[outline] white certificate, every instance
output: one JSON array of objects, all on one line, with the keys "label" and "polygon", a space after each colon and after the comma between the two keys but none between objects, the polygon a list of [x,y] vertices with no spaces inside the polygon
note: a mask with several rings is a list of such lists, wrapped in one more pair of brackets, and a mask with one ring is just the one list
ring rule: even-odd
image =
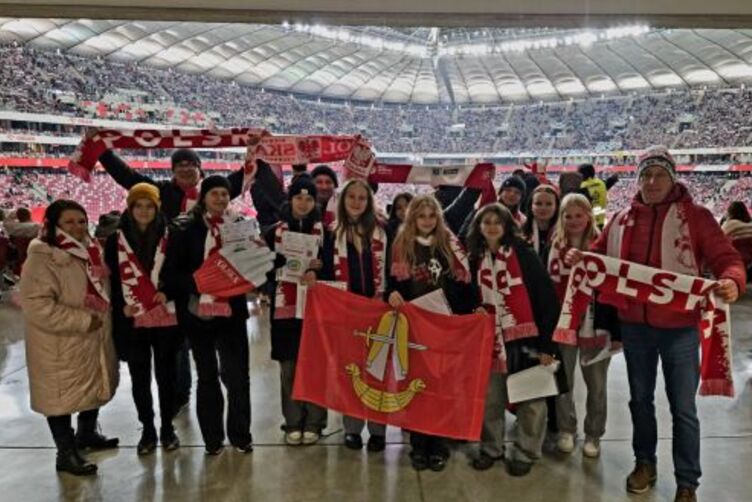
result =
[{"label": "white certificate", "polygon": [[533,399],[556,395],[559,393],[556,381],[555,374],[561,362],[557,361],[548,366],[538,365],[513,374],[507,377],[507,382],[508,402],[513,403],[527,401]]},{"label": "white certificate", "polygon": [[296,232],[283,232],[281,242],[277,246],[277,252],[285,256],[286,260],[285,266],[281,269],[279,280],[287,282],[298,282],[304,273],[310,266],[311,261],[317,258],[320,244],[320,237]]},{"label": "white certificate", "polygon": [[[308,287],[299,283],[297,284],[296,305],[296,312],[295,317],[299,319],[303,319],[305,308]],[[323,285],[336,288],[346,292],[347,289],[347,283],[342,281],[317,281],[316,285]]]},{"label": "white certificate", "polygon": [[223,245],[230,243],[253,240],[259,238],[259,233],[258,222],[254,219],[242,219],[237,221],[223,224],[220,227],[220,234]]}]

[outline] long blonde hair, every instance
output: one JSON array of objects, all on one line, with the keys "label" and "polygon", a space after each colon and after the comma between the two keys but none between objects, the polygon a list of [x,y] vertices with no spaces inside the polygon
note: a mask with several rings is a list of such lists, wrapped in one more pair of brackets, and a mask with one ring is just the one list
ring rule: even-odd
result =
[{"label": "long blonde hair", "polygon": [[585,250],[589,248],[591,243],[600,235],[596,225],[592,206],[587,197],[578,193],[569,193],[561,201],[558,218],[552,240],[554,246],[561,247],[569,247],[570,243],[566,232],[564,220],[564,213],[571,207],[579,207],[588,215],[589,219],[588,225],[583,235],[579,248]]},{"label": "long blonde hair", "polygon": [[431,246],[432,250],[438,250],[450,266],[453,262],[453,255],[450,245],[450,232],[444,221],[443,212],[440,205],[434,196],[429,194],[416,195],[409,203],[404,222],[401,226],[393,244],[393,262],[405,264],[412,268],[415,264],[418,232],[417,227],[417,217],[422,210],[427,207],[433,210],[437,216],[437,223],[432,235],[433,239]]}]

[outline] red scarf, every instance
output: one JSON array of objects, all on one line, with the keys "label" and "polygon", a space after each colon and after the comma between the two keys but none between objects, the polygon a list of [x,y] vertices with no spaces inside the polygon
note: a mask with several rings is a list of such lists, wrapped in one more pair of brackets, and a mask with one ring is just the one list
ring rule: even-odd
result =
[{"label": "red scarf", "polygon": [[80,242],[56,226],[56,242],[59,248],[71,255],[84,261],[87,278],[87,289],[84,306],[89,309],[99,312],[107,312],[110,308],[110,300],[105,279],[108,275],[108,271],[102,259],[102,248],[96,239],[87,238],[86,244]]},{"label": "red scarf", "polygon": [[[281,280],[282,272],[283,269],[277,269],[277,281],[275,297],[275,319],[285,319],[294,318],[296,313],[297,291],[297,284]],[[277,250],[282,242],[282,237],[284,233],[290,231],[289,226],[287,222],[280,222],[275,230],[275,246]],[[319,236],[323,236],[323,226],[321,222],[316,222],[313,227],[310,235]]]},{"label": "red scarf", "polygon": [[516,253],[512,247],[501,248],[493,257],[490,251],[485,252],[477,273],[477,282],[480,288],[483,307],[495,317],[496,337],[492,370],[503,373],[507,372],[505,343],[525,338],[538,336],[539,332],[535,323],[532,309],[519,262]]},{"label": "red scarf", "polygon": [[[370,246],[375,296],[377,298],[381,297],[385,290],[386,248],[386,233],[380,226],[376,226],[370,240]],[[340,231],[339,235],[335,235],[334,246],[334,263],[335,281],[346,282],[350,291],[349,280],[348,255],[346,231]]]},{"label": "red scarf", "polygon": [[[222,247],[222,242],[220,228],[225,221],[230,221],[233,219],[228,215],[213,217],[205,215],[204,220],[208,228],[207,234],[204,247],[204,257],[205,261],[213,255],[219,252]],[[230,317],[232,313],[230,304],[228,300],[219,298],[208,294],[201,294],[199,298],[198,311],[198,315],[206,317]]]},{"label": "red scarf", "polygon": [[127,240],[122,230],[118,230],[117,235],[118,262],[123,295],[126,305],[135,307],[134,326],[140,328],[177,326],[174,301],[164,304],[156,302],[154,298],[158,291],[159,277],[164,262],[167,243],[167,232],[158,243],[154,259],[154,263],[150,274],[146,272]]},{"label": "red scarf", "polygon": [[184,186],[176,182],[177,185],[183,193],[183,197],[181,200],[180,214],[184,214],[190,211],[195,205],[198,201],[200,190],[201,183],[199,180],[199,183],[193,186],[189,187]]},{"label": "red scarf", "polygon": [[717,283],[714,281],[638,264],[617,258],[584,252],[584,259],[574,267],[570,276],[560,318],[554,334],[554,341],[565,344],[575,344],[574,336],[596,289],[604,296],[660,305],[666,309],[683,312],[700,311],[702,315],[700,325],[702,357],[700,395],[720,395],[732,397],[734,393],[731,368],[730,337],[730,315],[729,306],[716,297],[712,290]]}]

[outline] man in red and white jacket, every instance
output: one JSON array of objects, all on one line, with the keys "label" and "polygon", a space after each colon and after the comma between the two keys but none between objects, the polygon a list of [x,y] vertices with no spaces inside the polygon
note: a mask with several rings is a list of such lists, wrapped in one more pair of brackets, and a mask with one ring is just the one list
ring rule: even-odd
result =
[{"label": "man in red and white jacket", "polygon": [[[669,310],[657,305],[629,301],[618,311],[630,389],[630,408],[633,425],[633,446],[637,465],[627,479],[626,488],[631,493],[644,493],[655,485],[657,477],[656,465],[657,429],[654,401],[658,360],[661,359],[666,389],[673,420],[673,456],[677,486],[676,501],[693,501],[701,472],[700,463],[700,432],[696,406],[696,397],[699,381],[699,312],[682,313]],[[640,158],[638,169],[638,191],[629,208],[613,216],[592,248],[595,252],[674,272],[697,276],[707,269],[717,278],[716,295],[727,303],[736,301],[745,288],[746,278],[743,262],[708,209],[694,203],[686,187],[677,181],[676,164],[666,147],[651,147]],[[568,253],[565,261],[573,265],[581,259],[581,253],[575,250]]]}]

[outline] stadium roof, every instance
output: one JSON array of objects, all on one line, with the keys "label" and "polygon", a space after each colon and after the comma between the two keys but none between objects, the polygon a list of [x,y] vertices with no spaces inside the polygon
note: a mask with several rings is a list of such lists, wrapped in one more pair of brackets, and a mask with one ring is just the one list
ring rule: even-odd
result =
[{"label": "stadium roof", "polygon": [[285,23],[280,25],[68,19],[0,18],[0,43],[15,41],[44,49],[55,49],[86,57],[101,57],[236,81],[241,84],[337,99],[426,104],[489,104],[521,100],[558,99],[662,88],[735,85],[752,80],[752,29],[652,29],[645,26],[623,26],[586,30],[557,29],[332,27]]}]

